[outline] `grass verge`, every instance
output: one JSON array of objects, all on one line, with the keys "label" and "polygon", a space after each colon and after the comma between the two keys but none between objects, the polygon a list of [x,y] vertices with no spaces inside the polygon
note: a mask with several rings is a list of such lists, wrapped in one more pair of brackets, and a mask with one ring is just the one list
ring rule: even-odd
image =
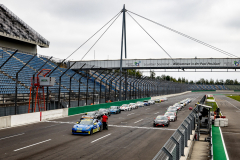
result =
[{"label": "grass verge", "polygon": [[240,102],[240,95],[231,95],[233,96],[230,95],[226,97],[228,97],[231,98]]},{"label": "grass verge", "polygon": [[215,99],[212,97],[207,97],[207,99]]}]

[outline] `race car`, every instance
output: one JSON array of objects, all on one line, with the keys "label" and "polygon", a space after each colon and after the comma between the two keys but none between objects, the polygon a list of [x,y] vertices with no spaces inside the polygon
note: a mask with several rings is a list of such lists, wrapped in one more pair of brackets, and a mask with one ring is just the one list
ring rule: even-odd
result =
[{"label": "race car", "polygon": [[140,107],[144,107],[144,103],[139,101],[136,103],[136,106]]},{"label": "race car", "polygon": [[168,117],[169,121],[176,121],[177,119],[177,115],[173,112],[166,112],[164,115]]},{"label": "race car", "polygon": [[109,109],[103,108],[101,108],[98,110],[100,115],[103,116],[105,113],[107,116],[111,116],[111,113]]},{"label": "race car", "polygon": [[152,100],[147,101],[151,104],[155,104],[155,102],[156,101]]},{"label": "race car", "polygon": [[72,134],[76,134],[91,135],[94,133],[99,132],[101,132],[103,128],[103,125],[101,121],[100,120],[88,117],[84,117],[74,125],[72,129]]},{"label": "race car", "polygon": [[120,107],[121,111],[128,111],[132,110],[129,106],[128,104],[124,104]]},{"label": "race car", "polygon": [[131,103],[128,105],[132,107],[132,109],[137,109],[139,107],[135,104],[137,103]]},{"label": "race car", "polygon": [[121,113],[121,110],[119,106],[111,106],[110,109],[111,114],[115,113],[116,114]]},{"label": "race car", "polygon": [[146,100],[144,101],[143,102],[145,106],[150,106],[150,102],[149,104],[148,100]]},{"label": "race car", "polygon": [[101,114],[97,111],[94,111],[90,112],[84,113],[86,114],[81,117],[88,117],[96,119],[100,119],[99,120],[101,119]]},{"label": "race car", "polygon": [[162,101],[159,99],[155,99],[156,104],[157,103],[160,103]]},{"label": "race car", "polygon": [[167,126],[168,127],[170,123],[169,119],[165,116],[163,115],[158,115],[155,119],[154,117],[153,127],[161,126],[165,127],[163,126]]}]

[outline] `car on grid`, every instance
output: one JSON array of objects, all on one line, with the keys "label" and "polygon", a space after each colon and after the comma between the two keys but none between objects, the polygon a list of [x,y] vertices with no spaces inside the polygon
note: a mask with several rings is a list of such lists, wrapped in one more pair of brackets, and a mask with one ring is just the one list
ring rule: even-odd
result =
[{"label": "car on grid", "polygon": [[147,101],[151,104],[155,104],[155,102],[156,101],[152,100]]},{"label": "car on grid", "polygon": [[139,101],[135,104],[139,107],[144,107],[144,103]]},{"label": "car on grid", "polygon": [[165,97],[161,97],[160,99],[162,103],[163,102],[169,100]]},{"label": "car on grid", "polygon": [[89,117],[82,117],[84,118],[80,118],[82,119],[76,123],[72,128],[72,134],[77,134],[88,135],[92,135],[92,134],[97,132],[101,132],[103,128],[103,125],[101,121],[100,120]]},{"label": "car on grid", "polygon": [[82,117],[91,117],[89,118],[99,119],[100,121],[101,117],[101,114],[97,111],[91,111],[93,112],[88,112],[83,115]]},{"label": "car on grid", "polygon": [[162,101],[159,99],[155,99],[156,104],[157,103],[160,103]]},{"label": "car on grid", "polygon": [[179,110],[183,109],[182,108],[182,105],[178,104],[180,103],[175,103],[173,106],[177,108]]},{"label": "car on grid", "polygon": [[120,107],[121,111],[128,111],[132,110],[129,106],[128,104],[124,104]]},{"label": "car on grid", "polygon": [[168,117],[169,120],[172,121],[176,121],[177,119],[177,115],[173,112],[167,112],[164,114],[167,118]]},{"label": "car on grid", "polygon": [[150,102],[149,104],[148,100],[146,100],[144,101],[143,102],[145,106],[150,106]]},{"label": "car on grid", "polygon": [[104,108],[100,108],[98,111],[101,116],[103,116],[105,113],[107,116],[111,116],[111,113],[109,109]]},{"label": "car on grid", "polygon": [[177,109],[175,108],[168,108],[166,112],[173,112],[177,114]]},{"label": "car on grid", "polygon": [[167,126],[168,127],[170,123],[169,119],[167,119],[169,118],[163,115],[158,115],[155,119],[154,117],[153,127],[161,126],[165,127],[163,126]]},{"label": "car on grid", "polygon": [[131,103],[128,105],[132,107],[132,109],[137,109],[139,107],[135,104],[137,103]]},{"label": "car on grid", "polygon": [[114,114],[112,113],[117,114],[121,113],[121,111],[120,106],[111,106],[110,109],[111,114]]}]

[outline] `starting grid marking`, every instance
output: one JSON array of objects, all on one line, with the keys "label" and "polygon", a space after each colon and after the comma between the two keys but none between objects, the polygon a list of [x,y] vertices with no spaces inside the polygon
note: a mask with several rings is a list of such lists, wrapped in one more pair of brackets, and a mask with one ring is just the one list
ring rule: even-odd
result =
[{"label": "starting grid marking", "polygon": [[66,122],[54,121],[49,121],[45,120],[47,121],[41,121],[44,122],[50,122],[54,123],[67,124],[75,124],[77,122]]},{"label": "starting grid marking", "polygon": [[[145,127],[131,126],[127,126],[123,125],[125,126],[121,125],[109,125],[107,126],[115,127],[130,128],[141,129],[145,129],[160,130],[171,130],[174,131],[178,129],[172,129],[164,128],[150,127]],[[54,123],[67,124],[75,124],[75,122],[66,122],[52,121],[41,121],[44,122],[50,122]],[[126,122],[120,122],[123,123],[128,123]],[[140,121],[142,121],[141,119]],[[138,120],[137,122],[139,122]]]},{"label": "starting grid marking", "polygon": [[143,127],[133,126],[129,126],[115,125],[109,125],[107,126],[116,127],[128,128],[132,128],[143,129],[147,129],[160,130],[170,130],[174,131],[178,129],[173,129],[161,128],[147,127]]}]

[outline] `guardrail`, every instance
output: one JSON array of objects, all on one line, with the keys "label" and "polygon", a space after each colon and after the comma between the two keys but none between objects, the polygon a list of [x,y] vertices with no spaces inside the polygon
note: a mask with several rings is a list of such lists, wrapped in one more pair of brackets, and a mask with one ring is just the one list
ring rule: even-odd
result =
[{"label": "guardrail", "polygon": [[[195,130],[196,125],[195,124],[196,121],[194,121],[198,118],[197,113],[198,113],[198,109],[196,106],[188,116],[181,124],[169,139],[155,156],[153,159],[154,160],[178,160],[182,157],[180,156],[184,156],[184,148],[187,147],[188,147],[188,140],[190,140],[190,136],[193,135],[192,131]],[[201,104],[203,104],[205,100],[205,95],[200,101]]]}]

